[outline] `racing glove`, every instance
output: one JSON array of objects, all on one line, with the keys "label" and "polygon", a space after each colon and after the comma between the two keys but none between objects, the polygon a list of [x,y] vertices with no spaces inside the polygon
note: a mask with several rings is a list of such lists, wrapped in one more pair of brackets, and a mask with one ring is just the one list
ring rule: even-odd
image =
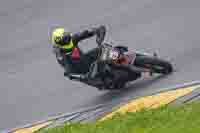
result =
[{"label": "racing glove", "polygon": [[97,28],[96,33],[97,37],[96,38],[96,43],[99,45],[101,45],[104,40],[106,33],[106,27],[103,25],[101,25],[101,26]]}]

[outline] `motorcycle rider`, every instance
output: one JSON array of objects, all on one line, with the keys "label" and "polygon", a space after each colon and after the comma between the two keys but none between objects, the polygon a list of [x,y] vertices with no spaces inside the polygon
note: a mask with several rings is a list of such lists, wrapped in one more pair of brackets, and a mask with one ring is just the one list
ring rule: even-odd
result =
[{"label": "motorcycle rider", "polygon": [[[96,59],[98,55],[98,48],[93,49],[87,53],[83,53],[79,47],[78,45],[81,41],[92,37],[96,35],[96,41],[98,45],[101,45],[104,39],[106,32],[106,28],[103,24],[101,26],[85,30],[84,31],[73,34],[69,32],[66,32],[64,28],[60,27],[54,29],[51,34],[51,40],[53,44],[54,52],[56,54],[57,60],[60,65],[64,67],[65,70],[64,75],[70,79],[86,80],[90,78],[90,79],[94,78],[99,74],[105,74],[105,72],[101,73],[103,71],[102,67],[101,62],[97,62]],[[133,67],[129,67],[129,65],[124,65],[116,64],[117,65],[112,64],[113,68],[125,70],[129,75],[133,76],[133,80],[140,76],[140,72],[136,72],[138,71]],[[116,73],[114,77],[114,81],[118,82],[118,81],[122,80],[122,75]],[[118,48],[124,51],[124,52],[128,51],[128,48],[123,46],[119,46],[115,48]],[[102,78],[103,82],[108,86],[113,81],[107,81],[106,78]],[[114,75],[109,75],[108,71],[104,77],[112,76]],[[124,77],[124,81],[125,83],[125,79]],[[128,76],[123,76],[126,77]]]},{"label": "motorcycle rider", "polygon": [[[51,40],[53,44],[54,52],[56,55],[58,63],[64,67],[65,69],[64,75],[70,79],[77,79],[82,80],[88,78],[88,74],[90,66],[95,60],[97,56],[98,53],[97,48],[93,49],[87,53],[83,53],[79,47],[78,45],[81,41],[92,37],[96,35],[96,40],[99,45],[104,39],[106,32],[106,30],[105,26],[101,25],[101,26],[85,30],[84,31],[73,34],[69,32],[66,32],[64,28],[60,27],[55,28],[52,32],[51,35]],[[93,71],[94,75],[96,75],[96,71]]]}]

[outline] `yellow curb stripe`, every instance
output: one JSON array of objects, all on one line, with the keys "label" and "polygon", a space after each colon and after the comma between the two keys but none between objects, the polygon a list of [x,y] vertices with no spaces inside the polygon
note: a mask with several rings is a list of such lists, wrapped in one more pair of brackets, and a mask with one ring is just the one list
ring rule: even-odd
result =
[{"label": "yellow curb stripe", "polygon": [[17,129],[11,133],[33,133],[41,129],[46,127],[52,123],[52,121],[50,121],[43,123],[34,125],[30,127]]},{"label": "yellow curb stripe", "polygon": [[179,88],[176,89],[178,90],[173,90],[165,92],[160,93],[155,95],[143,97],[135,100],[130,101],[129,103],[121,107],[115,111],[109,114],[108,114],[99,120],[100,121],[102,121],[113,117],[113,115],[118,114],[116,113],[123,114],[124,114],[128,112],[135,112],[140,110],[143,109],[157,108],[164,105],[168,104],[173,101],[177,99],[178,98],[190,93],[194,90],[200,87],[200,85],[195,85],[195,86]]}]

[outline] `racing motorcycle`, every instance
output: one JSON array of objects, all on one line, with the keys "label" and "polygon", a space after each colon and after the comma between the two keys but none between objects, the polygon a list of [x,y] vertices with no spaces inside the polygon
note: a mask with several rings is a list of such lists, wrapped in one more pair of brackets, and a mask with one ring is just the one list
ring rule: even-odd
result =
[{"label": "racing motorcycle", "polygon": [[[99,75],[95,78],[85,80],[81,80],[78,78],[72,78],[72,80],[77,80],[84,83],[97,88],[100,89],[119,89],[124,87],[128,82],[133,81],[141,77],[142,73],[148,73],[151,75],[155,74],[153,73],[164,74],[164,75],[172,73],[173,72],[173,68],[172,64],[168,61],[165,60],[158,57],[157,54],[151,54],[135,51],[129,51],[128,47],[120,45],[116,46],[112,46],[112,45],[108,43],[104,43],[103,40],[104,36],[99,36],[96,40],[98,47],[97,46],[98,52],[96,57],[95,55],[95,59],[93,59],[94,57],[90,60],[96,60],[91,62],[101,62],[101,65],[97,67],[101,68],[101,71],[99,71]],[[63,68],[64,66],[63,59],[62,55],[57,54],[58,52],[54,51],[55,54],[56,52],[56,57],[58,62]],[[95,65],[94,64],[96,63],[89,63],[88,67],[89,66],[88,70],[93,69]],[[127,68],[133,69],[129,72]]]}]

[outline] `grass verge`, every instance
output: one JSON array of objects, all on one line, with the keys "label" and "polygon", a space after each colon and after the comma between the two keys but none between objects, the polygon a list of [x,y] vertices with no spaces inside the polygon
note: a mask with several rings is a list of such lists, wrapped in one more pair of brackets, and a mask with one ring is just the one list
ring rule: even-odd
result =
[{"label": "grass verge", "polygon": [[194,103],[186,104],[182,106],[176,107],[169,106],[165,106],[155,109],[148,110],[144,110],[134,113],[128,113],[125,115],[115,115],[112,119],[106,120],[102,122],[96,122],[84,124],[78,123],[65,124],[65,125],[55,128],[46,130],[42,130],[38,132],[41,133],[135,133],[170,133],[168,132],[175,133],[200,133],[200,102],[196,102]]}]

